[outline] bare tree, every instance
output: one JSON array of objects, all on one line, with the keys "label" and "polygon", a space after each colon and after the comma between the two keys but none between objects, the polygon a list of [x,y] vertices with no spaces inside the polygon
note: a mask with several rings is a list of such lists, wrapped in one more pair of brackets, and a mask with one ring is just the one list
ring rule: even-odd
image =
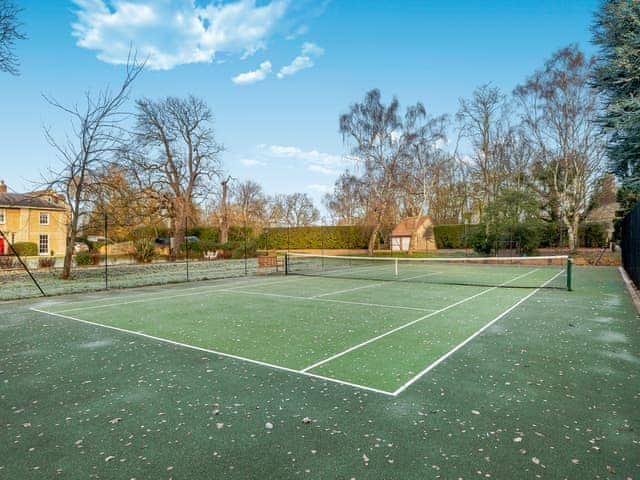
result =
[{"label": "bare tree", "polygon": [[268,200],[259,184],[250,180],[234,184],[232,193],[234,205],[239,215],[239,219],[243,224],[255,226],[263,226],[266,216]]},{"label": "bare tree", "polygon": [[481,197],[480,210],[496,197],[500,188],[502,179],[500,164],[501,160],[500,156],[504,153],[505,143],[509,141],[510,129],[507,118],[508,109],[505,97],[497,87],[493,87],[489,84],[485,84],[475,90],[471,99],[460,99],[460,106],[457,116],[462,126],[462,134],[470,140],[474,150],[472,158],[474,162],[474,173],[480,189]]},{"label": "bare tree", "polygon": [[277,195],[271,199],[270,212],[270,220],[275,223],[278,223],[293,227],[307,226],[316,223],[320,218],[320,212],[314,205],[313,201],[306,193],[297,193],[290,194],[283,194]]},{"label": "bare tree", "polygon": [[600,129],[594,121],[597,111],[596,93],[589,87],[590,73],[594,60],[586,58],[576,46],[570,46],[555,53],[545,64],[544,68],[534,73],[524,84],[517,87],[515,93],[522,106],[522,120],[531,142],[536,148],[533,172],[538,182],[542,185],[541,192],[553,206],[560,221],[567,230],[570,250],[574,250],[577,244],[578,225],[588,206],[595,179],[601,167],[604,151],[604,144]]},{"label": "bare tree", "polygon": [[219,175],[221,169],[219,157],[224,148],[216,140],[212,124],[213,114],[204,100],[191,96],[184,98],[169,97],[156,101],[145,98],[136,101],[137,109],[135,135],[137,150],[128,153],[130,165],[139,182],[147,187],[166,208],[174,234],[174,255],[183,243],[188,218],[193,218],[195,211],[194,205],[209,192],[213,179]]},{"label": "bare tree", "polygon": [[361,184],[363,191],[362,198],[366,198],[366,221],[373,226],[368,246],[368,253],[372,255],[377,237],[383,224],[391,218],[391,213],[397,208],[396,197],[402,183],[407,162],[414,144],[422,136],[418,130],[423,127],[418,120],[427,116],[423,105],[419,103],[408,108],[404,116],[401,115],[399,101],[394,97],[389,105],[384,105],[381,101],[380,90],[375,89],[366,93],[364,102],[351,105],[349,112],[340,116],[340,131],[345,142],[351,146],[351,152],[362,171]]},{"label": "bare tree", "polygon": [[86,214],[95,188],[94,182],[122,147],[123,135],[122,122],[126,114],[122,109],[127,99],[132,84],[144,67],[144,63],[138,63],[134,57],[130,56],[126,66],[125,78],[119,88],[113,91],[108,87],[95,94],[87,91],[83,102],[69,106],[65,106],[52,97],[44,96],[47,103],[70,116],[73,130],[61,140],[56,139],[50,129],[45,128],[45,135],[48,142],[56,151],[60,164],[57,168],[50,168],[44,179],[45,187],[63,195],[69,210],[69,218],[66,236],[66,246],[62,277],[67,280],[70,276],[74,244],[83,218]]},{"label": "bare tree", "polygon": [[348,171],[344,171],[335,182],[333,192],[327,193],[323,199],[323,203],[328,210],[333,220],[336,224],[347,225],[354,225],[362,222],[364,218],[364,210],[365,200],[363,197],[363,189],[360,179]]},{"label": "bare tree", "polygon": [[0,71],[15,75],[19,75],[19,61],[13,50],[15,41],[27,38],[20,30],[21,25],[18,19],[21,10],[8,0],[0,0]]}]

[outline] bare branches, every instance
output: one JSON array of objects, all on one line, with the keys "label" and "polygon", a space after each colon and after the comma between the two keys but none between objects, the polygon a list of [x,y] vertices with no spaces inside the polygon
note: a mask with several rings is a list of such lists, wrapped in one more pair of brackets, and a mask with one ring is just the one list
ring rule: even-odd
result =
[{"label": "bare branches", "polygon": [[170,97],[157,101],[145,98],[137,100],[136,126],[134,134],[135,152],[129,152],[128,159],[141,184],[156,192],[157,200],[165,203],[175,231],[176,239],[175,248],[179,248],[183,236],[186,218],[193,213],[193,206],[195,201],[208,195],[213,185],[212,181],[221,175],[220,155],[225,148],[216,141],[212,125],[213,115],[205,101],[193,96],[182,98]]},{"label": "bare branches", "polygon": [[14,75],[19,75],[19,61],[13,50],[16,40],[24,40],[26,37],[20,30],[22,26],[18,18],[22,10],[14,5],[10,0],[0,0],[0,72],[5,72]]},{"label": "bare branches", "polygon": [[123,81],[117,90],[113,91],[107,87],[95,94],[86,91],[83,102],[69,106],[63,104],[53,97],[44,95],[45,102],[71,117],[72,130],[61,140],[56,139],[50,129],[46,128],[44,133],[48,142],[56,151],[59,162],[58,168],[51,168],[44,177],[45,188],[63,194],[69,209],[69,221],[63,274],[63,278],[69,278],[74,243],[81,224],[81,217],[85,215],[92,197],[101,184],[97,180],[106,168],[123,149],[122,122],[126,115],[122,109],[128,98],[131,85],[144,68],[144,64],[136,61],[135,56],[131,56]]}]

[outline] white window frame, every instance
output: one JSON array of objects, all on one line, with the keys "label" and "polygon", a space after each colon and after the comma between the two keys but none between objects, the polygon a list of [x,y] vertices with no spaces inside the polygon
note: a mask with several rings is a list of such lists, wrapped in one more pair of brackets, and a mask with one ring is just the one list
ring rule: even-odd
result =
[{"label": "white window frame", "polygon": [[[39,235],[38,248],[38,253],[40,256],[49,255],[49,246],[50,248],[49,235],[47,234],[41,234]],[[44,250],[42,247],[46,242],[46,247]],[[46,239],[45,243],[44,244],[42,239]]]},{"label": "white window frame", "polygon": [[[47,212],[40,212],[39,215],[39,224],[42,225],[49,225],[50,223],[50,214]],[[47,217],[46,218],[46,223],[43,223],[43,216]]]},{"label": "white window frame", "polygon": [[4,225],[6,222],[6,209],[0,209],[0,224]]}]

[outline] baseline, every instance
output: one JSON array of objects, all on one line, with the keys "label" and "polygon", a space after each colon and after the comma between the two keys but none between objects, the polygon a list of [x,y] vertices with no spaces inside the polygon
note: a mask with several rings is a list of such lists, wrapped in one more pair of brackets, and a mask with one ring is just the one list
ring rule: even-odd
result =
[{"label": "baseline", "polygon": [[296,374],[355,388],[389,396],[396,396],[391,392],[374,388],[324,376],[269,363],[211,349],[196,346],[172,340],[118,327],[107,325],[70,316],[38,309],[36,308],[29,309],[41,314],[49,315],[86,324],[116,331],[129,334],[160,342],[194,350],[242,361],[278,370]]}]

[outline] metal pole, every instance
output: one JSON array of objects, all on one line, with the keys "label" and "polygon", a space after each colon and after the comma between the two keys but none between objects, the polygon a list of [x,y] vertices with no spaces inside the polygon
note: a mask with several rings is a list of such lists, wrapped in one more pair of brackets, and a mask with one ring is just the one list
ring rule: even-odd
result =
[{"label": "metal pole", "polygon": [[105,265],[105,290],[108,289],[108,218],[106,213],[105,211],[104,218],[104,226],[105,248],[104,259]]},{"label": "metal pole", "polygon": [[244,226],[244,262],[245,276],[249,275],[248,274],[248,270],[247,249],[247,228],[246,221],[245,219]]},{"label": "metal pole", "polygon": [[572,280],[573,260],[571,256],[569,256],[567,262],[567,289],[568,291],[572,291]]},{"label": "metal pole", "polygon": [[188,283],[189,279],[189,242],[187,236],[188,238],[188,215],[185,214],[185,228],[184,232],[185,242],[185,249],[186,271],[186,280]]}]

